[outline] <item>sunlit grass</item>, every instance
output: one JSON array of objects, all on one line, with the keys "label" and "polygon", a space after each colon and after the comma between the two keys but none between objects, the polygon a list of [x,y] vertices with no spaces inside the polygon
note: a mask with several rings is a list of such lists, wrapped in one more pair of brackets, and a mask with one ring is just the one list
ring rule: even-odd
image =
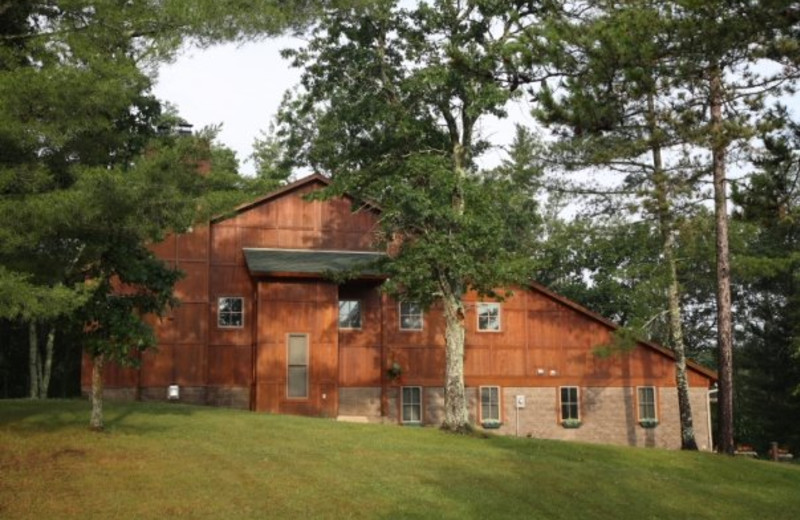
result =
[{"label": "sunlit grass", "polygon": [[449,436],[435,429],[337,423],[333,421],[169,404],[111,403],[106,406],[107,432],[98,434],[88,431],[88,403],[81,401],[0,401],[0,518],[139,518],[554,518],[658,518],[795,519],[800,508],[800,466],[728,458],[716,455],[495,437],[486,438]]}]

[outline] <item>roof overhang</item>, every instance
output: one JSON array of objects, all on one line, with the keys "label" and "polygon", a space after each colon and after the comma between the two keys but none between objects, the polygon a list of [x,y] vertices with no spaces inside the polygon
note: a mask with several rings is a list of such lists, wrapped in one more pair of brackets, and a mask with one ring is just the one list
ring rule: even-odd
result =
[{"label": "roof overhang", "polygon": [[250,273],[255,276],[286,276],[309,277],[334,276],[338,274],[354,274],[360,277],[377,278],[381,277],[375,266],[376,262],[386,257],[385,253],[361,251],[319,250],[305,250],[266,248],[244,248],[245,259]]}]

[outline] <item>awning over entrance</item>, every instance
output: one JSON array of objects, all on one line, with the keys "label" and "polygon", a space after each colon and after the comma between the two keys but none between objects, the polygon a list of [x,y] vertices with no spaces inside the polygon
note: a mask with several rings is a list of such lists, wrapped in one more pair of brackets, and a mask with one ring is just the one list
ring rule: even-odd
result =
[{"label": "awning over entrance", "polygon": [[346,251],[304,250],[261,248],[244,248],[245,259],[250,273],[254,275],[295,275],[304,276],[355,271],[362,275],[379,276],[372,264],[378,260],[385,257],[385,253]]}]

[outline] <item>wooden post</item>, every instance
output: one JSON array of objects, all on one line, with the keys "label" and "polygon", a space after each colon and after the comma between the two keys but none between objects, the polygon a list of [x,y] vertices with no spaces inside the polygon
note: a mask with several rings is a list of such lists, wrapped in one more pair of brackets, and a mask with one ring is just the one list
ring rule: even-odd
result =
[{"label": "wooden post", "polygon": [[779,461],[779,457],[778,444],[777,442],[773,441],[770,446],[770,456],[773,461]]}]

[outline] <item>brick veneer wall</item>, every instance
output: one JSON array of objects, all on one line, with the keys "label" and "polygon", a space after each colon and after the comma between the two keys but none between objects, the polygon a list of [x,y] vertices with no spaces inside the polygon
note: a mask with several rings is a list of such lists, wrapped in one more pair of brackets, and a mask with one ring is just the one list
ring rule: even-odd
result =
[{"label": "brick veneer wall", "polygon": [[[582,423],[579,428],[564,428],[559,421],[558,388],[517,388],[502,388],[502,426],[493,432],[506,435],[647,447],[680,449],[680,434],[677,395],[676,388],[657,388],[657,411],[659,423],[655,428],[644,428],[638,423],[635,387],[580,387],[580,414]],[[340,389],[340,414],[365,416],[372,421],[380,421],[380,388],[362,388],[358,389]],[[707,399],[707,391],[702,388],[691,388],[690,393],[696,439],[700,450],[711,450]],[[440,424],[444,412],[443,388],[439,387],[424,387],[422,392],[423,424]],[[386,420],[399,423],[399,388],[389,388]],[[471,421],[476,421],[478,410],[478,388],[466,388]],[[518,411],[515,407],[516,395],[525,395],[526,406]]]}]

